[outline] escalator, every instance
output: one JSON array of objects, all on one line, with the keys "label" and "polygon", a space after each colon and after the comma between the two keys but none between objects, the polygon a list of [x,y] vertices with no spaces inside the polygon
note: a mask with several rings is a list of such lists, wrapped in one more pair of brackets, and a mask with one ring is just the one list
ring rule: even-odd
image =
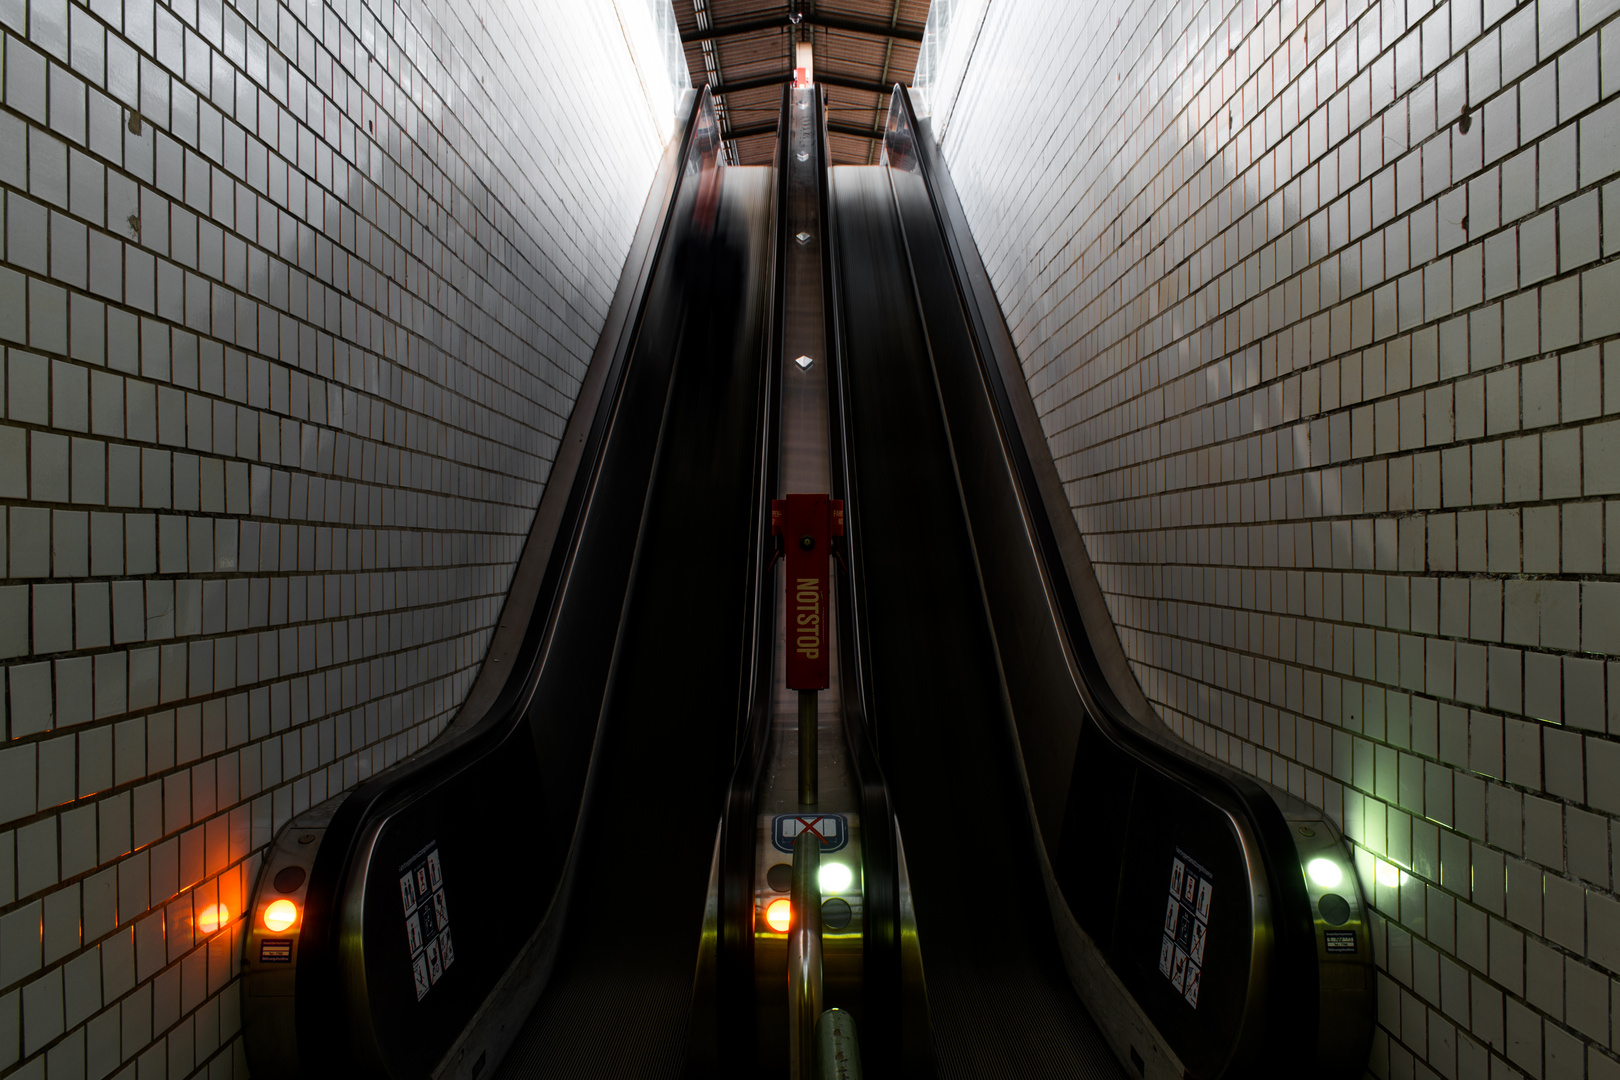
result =
[{"label": "escalator", "polygon": [[936,146],[903,88],[895,89],[881,169],[833,169],[830,212],[836,223],[853,567],[868,705],[902,833],[926,964],[931,1028],[941,1076],[1259,1076],[1359,1074],[1370,1038],[1373,986],[1365,907],[1336,828],[1318,811],[1191,749],[1165,731],[1130,674],[1066,503],[1016,355]]},{"label": "escalator", "polygon": [[832,185],[842,259],[849,401],[848,434],[859,493],[849,510],[851,534],[860,538],[874,715],[885,771],[902,828],[918,923],[926,951],[928,997],[942,1076],[1123,1076],[1068,981],[1053,932],[1018,770],[1019,755],[997,661],[998,643],[985,611],[972,535],[962,513],[949,432],[938,404],[928,344],[885,169],[835,168]]},{"label": "escalator", "polygon": [[[1163,730],[1126,667],[947,171],[903,88],[894,93],[881,166],[830,167],[820,92],[785,90],[774,169],[719,168],[719,129],[705,92],[665,157],[601,343],[565,436],[481,677],[451,730],[421,753],[287,824],[266,859],[245,940],[244,1025],[256,1077],[817,1076],[817,1020],[840,1016],[840,1044],[874,1076],[1252,1077],[1359,1074],[1370,1036],[1372,987],[1369,921],[1342,840],[1322,814],[1191,750]],[[772,500],[814,491],[842,501],[846,535],[828,550],[830,673],[819,696],[785,689],[784,565],[771,534]],[[814,992],[788,971],[807,926],[815,926]],[[840,882],[800,871],[830,860],[849,870]],[[811,752],[820,763],[820,791],[799,770]]]},{"label": "escalator", "polygon": [[[294,820],[280,835],[266,862],[244,956],[244,1017],[251,1067],[258,1076],[491,1076],[498,1061],[527,1075],[655,1074],[667,1058],[679,1063],[716,819],[736,740],[737,703],[748,670],[750,576],[758,573],[755,530],[771,286],[771,170],[719,169],[720,131],[705,97],[664,160],[604,337],[566,434],[531,536],[484,670],[503,679],[491,693],[476,685],[468,701],[484,705],[415,757]],[[286,905],[287,919],[266,918],[273,903]]]},{"label": "escalator", "polygon": [[718,213],[732,222],[696,256],[678,251],[676,269],[695,258],[746,263],[740,274],[724,269],[709,279],[685,274],[686,308],[639,537],[600,720],[580,832],[576,908],[544,996],[518,1036],[498,1076],[668,1075],[679,1066],[716,816],[734,750],[739,689],[745,673],[749,571],[755,537],[753,495],[760,440],[763,325],[769,286],[768,216],[771,208],[768,170],[728,170]]}]

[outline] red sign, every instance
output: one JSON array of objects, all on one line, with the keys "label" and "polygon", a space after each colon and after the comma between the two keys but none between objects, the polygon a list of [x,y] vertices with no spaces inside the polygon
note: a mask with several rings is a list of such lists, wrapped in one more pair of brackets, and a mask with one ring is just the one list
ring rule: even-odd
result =
[{"label": "red sign", "polygon": [[785,606],[787,634],[786,687],[796,690],[821,690],[829,686],[830,638],[830,602],[829,573],[832,537],[843,535],[844,513],[842,500],[832,500],[825,494],[791,494],[785,499],[772,502],[772,533],[781,538],[785,556]]}]

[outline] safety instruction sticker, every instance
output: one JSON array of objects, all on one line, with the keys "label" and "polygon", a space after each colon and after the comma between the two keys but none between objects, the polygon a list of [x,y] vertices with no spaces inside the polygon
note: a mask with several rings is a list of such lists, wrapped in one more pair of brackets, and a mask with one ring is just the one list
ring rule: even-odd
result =
[{"label": "safety instruction sticker", "polygon": [[405,914],[405,929],[411,958],[416,997],[419,1002],[454,963],[454,954],[440,852],[431,843],[405,864],[401,869],[400,892]]},{"label": "safety instruction sticker", "polygon": [[1206,945],[1209,914],[1213,888],[1212,876],[1202,865],[1177,847],[1172,861],[1163,936],[1159,956],[1159,970],[1195,1010],[1198,1004]]},{"label": "safety instruction sticker", "polygon": [[773,844],[776,849],[785,853],[791,853],[796,839],[803,832],[808,830],[820,838],[821,852],[825,854],[840,850],[847,845],[849,837],[848,823],[841,814],[802,814],[798,815],[779,815],[774,819],[772,833]]}]

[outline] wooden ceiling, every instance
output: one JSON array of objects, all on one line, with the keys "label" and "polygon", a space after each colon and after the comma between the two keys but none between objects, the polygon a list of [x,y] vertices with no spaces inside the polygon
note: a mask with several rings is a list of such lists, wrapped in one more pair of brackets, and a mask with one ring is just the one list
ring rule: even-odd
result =
[{"label": "wooden ceiling", "polygon": [[795,40],[813,42],[815,81],[827,91],[831,155],[834,164],[871,164],[878,160],[878,139],[888,110],[890,85],[911,83],[930,0],[673,0],[694,87],[710,85],[724,125],[731,135],[732,162],[739,164],[769,164],[773,159],[782,88],[791,78]]}]

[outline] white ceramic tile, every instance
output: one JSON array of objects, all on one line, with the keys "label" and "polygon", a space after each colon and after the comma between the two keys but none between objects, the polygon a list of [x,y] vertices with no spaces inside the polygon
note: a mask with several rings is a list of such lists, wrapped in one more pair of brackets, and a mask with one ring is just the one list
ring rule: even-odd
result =
[{"label": "white ceramic tile", "polygon": [[[1609,1075],[1618,1071],[1605,972],[1620,970],[1620,911],[1611,892],[1610,818],[1620,810],[1620,756],[1606,656],[1619,655],[1619,513],[1601,499],[1620,492],[1620,374],[1620,270],[1610,265],[1620,212],[1619,58],[1612,0],[1487,3],[1380,20],[1336,72],[1320,61],[1302,69],[1279,43],[1314,33],[1313,53],[1350,39],[1328,8],[1126,5],[1140,36],[1114,36],[1116,13],[993,0],[957,99],[930,103],[946,124],[943,148],[1023,361],[1056,460],[1133,666],[1173,731],[1264,779],[1323,795],[1366,857],[1416,872],[1419,833],[1470,847],[1471,866],[1430,886],[1456,910],[1455,929],[1380,886],[1373,897],[1387,918],[1374,1075]],[[1316,569],[1301,580],[1289,639],[1234,635],[1232,592],[1190,589],[1207,566],[1270,566],[1272,558]],[[1243,720],[1270,692],[1216,686],[1200,654],[1229,665],[1270,665],[1279,684],[1303,689],[1286,707],[1294,723],[1356,724],[1341,756],[1275,742]],[[1213,400],[1250,391],[1298,410],[1253,410],[1259,462],[1276,494],[1262,503],[1236,468],[1247,450]],[[1249,208],[1281,189],[1299,226],[1249,278]],[[1281,544],[1233,545],[1207,530],[1218,507],[1220,525],[1285,521]],[[1228,32],[1252,43],[1254,65],[1211,70],[1198,60]],[[1234,143],[1224,122],[1268,103],[1283,105],[1259,142]],[[1164,245],[1120,249],[1119,230],[1151,213]],[[1283,300],[1261,322],[1245,304],[1273,286]],[[1447,964],[1468,988],[1469,1007],[1447,1006]],[[1410,695],[1400,715],[1366,708],[1394,689]],[[1500,915],[1487,956],[1472,913]],[[1030,85],[1054,87],[1051,109],[1031,108]],[[1324,795],[1336,776],[1352,785],[1340,809]],[[1421,789],[1406,785],[1406,758],[1424,761]],[[1388,666],[1378,629],[1394,632]]]},{"label": "white ceramic tile", "polygon": [[[227,1076],[243,1071],[232,985],[178,998],[179,970],[218,945],[164,932],[163,915],[204,895],[240,905],[255,856],[247,845],[184,860],[177,834],[234,817],[252,821],[251,849],[267,844],[274,823],[425,745],[443,727],[470,683],[639,217],[669,118],[651,115],[635,63],[666,79],[668,35],[624,37],[658,8],[511,9],[511,43],[495,52],[460,12],[422,9],[378,21],[375,7],[169,5],[5,1],[0,76],[3,195],[0,312],[0,425],[0,656],[9,661],[0,698],[0,866],[0,1054],[23,1053],[22,1075],[107,1075],[118,1067]],[[406,257],[424,279],[414,290],[428,319],[450,319],[473,345],[450,352],[418,330],[424,314],[387,315],[383,267]],[[445,675],[418,681],[382,677],[405,645],[376,612],[414,606],[445,636],[418,643]],[[474,274],[490,298],[448,310],[433,286]],[[494,226],[456,231],[429,203],[485,206]],[[380,186],[373,133],[414,162]],[[426,498],[441,475],[459,476],[455,508],[429,517]],[[446,595],[479,597],[470,620],[452,624],[433,615]],[[422,118],[453,109],[466,137],[446,138]],[[383,50],[385,66],[361,81],[352,72],[369,63],[362,40]],[[397,128],[378,100],[413,102]]]}]

